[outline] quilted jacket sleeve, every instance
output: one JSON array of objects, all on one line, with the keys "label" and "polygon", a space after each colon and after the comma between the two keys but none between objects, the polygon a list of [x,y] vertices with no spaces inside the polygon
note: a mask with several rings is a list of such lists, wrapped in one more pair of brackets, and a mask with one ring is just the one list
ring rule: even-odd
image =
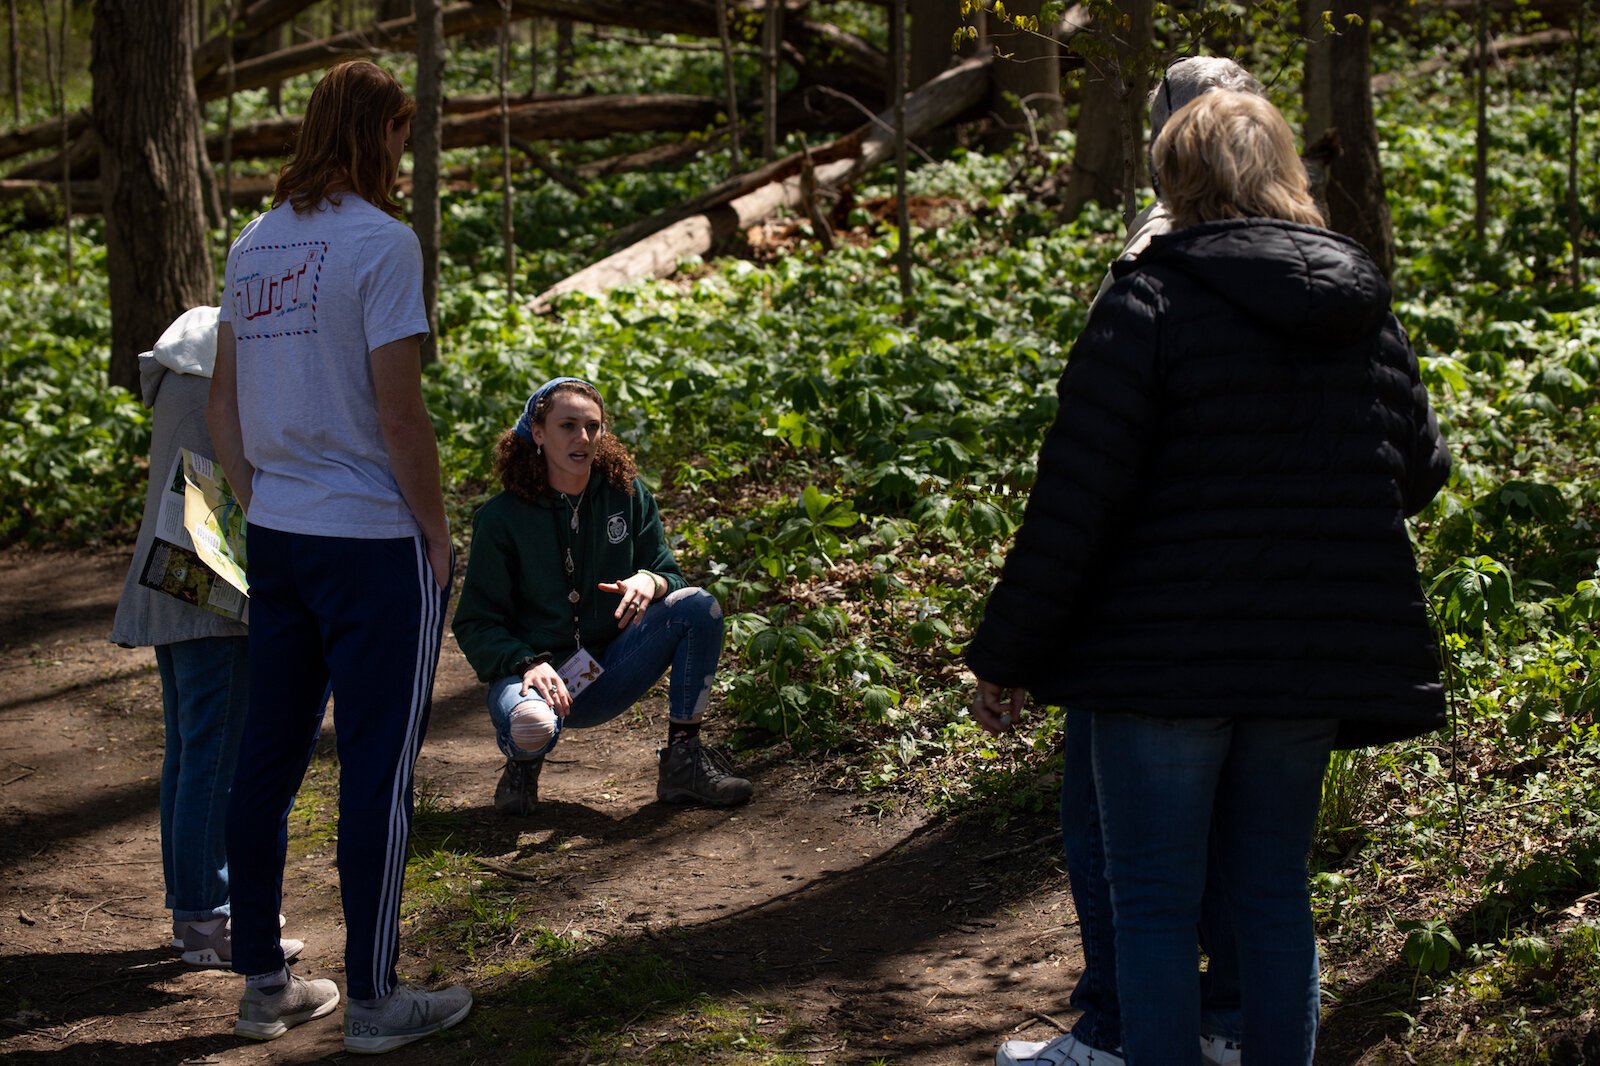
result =
[{"label": "quilted jacket sleeve", "polygon": [[1409,378],[1412,409],[1410,413],[1411,437],[1406,443],[1406,475],[1401,487],[1405,514],[1409,517],[1421,511],[1446,483],[1451,466],[1451,459],[1420,375],[1419,362],[1403,329],[1391,314],[1380,343],[1398,346]]},{"label": "quilted jacket sleeve", "polygon": [[1149,443],[1156,409],[1161,300],[1148,274],[1139,273],[1120,280],[1095,307],[1082,335],[1074,346],[1058,386],[1059,411],[1040,449],[1037,475],[1019,531],[965,658],[978,678],[1008,687],[1029,688],[1033,675],[1050,666],[1042,660],[1051,641],[1059,638],[1077,605],[1075,599],[1111,525],[1137,491],[1136,476]]}]

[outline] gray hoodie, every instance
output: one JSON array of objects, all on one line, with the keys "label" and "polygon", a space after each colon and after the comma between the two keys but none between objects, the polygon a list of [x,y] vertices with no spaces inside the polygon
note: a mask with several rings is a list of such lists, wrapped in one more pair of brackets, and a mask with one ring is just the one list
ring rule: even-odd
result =
[{"label": "gray hoodie", "polygon": [[246,635],[247,627],[167,594],[141,586],[137,579],[153,541],[165,478],[181,448],[211,457],[215,455],[204,418],[210,383],[209,377],[170,369],[149,352],[140,357],[141,400],[154,412],[149,468],[150,477],[144,511],[132,561],[117,610],[110,640],[122,646],[148,646],[211,637],[234,637]]}]

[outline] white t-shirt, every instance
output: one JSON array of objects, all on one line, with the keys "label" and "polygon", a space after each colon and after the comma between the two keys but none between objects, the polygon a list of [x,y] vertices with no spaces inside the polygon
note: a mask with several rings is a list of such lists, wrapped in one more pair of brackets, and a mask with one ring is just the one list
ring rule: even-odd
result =
[{"label": "white t-shirt", "polygon": [[249,522],[285,532],[373,539],[416,535],[419,529],[394,480],[380,428],[368,353],[390,342],[429,332],[422,298],[420,245],[412,229],[348,192],[337,207],[326,200],[316,211],[298,215],[287,201],[246,225],[229,251],[220,320],[231,323],[237,344],[237,387],[244,452],[255,471]]}]

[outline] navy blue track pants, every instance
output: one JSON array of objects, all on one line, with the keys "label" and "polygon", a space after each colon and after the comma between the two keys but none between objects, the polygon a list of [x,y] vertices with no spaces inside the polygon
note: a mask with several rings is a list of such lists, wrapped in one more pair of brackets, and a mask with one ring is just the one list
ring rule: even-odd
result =
[{"label": "navy blue track pants", "polygon": [[291,534],[252,525],[249,532],[250,624],[250,704],[228,811],[227,842],[231,880],[233,969],[247,976],[278,972],[284,961],[278,943],[285,855],[281,829],[310,761],[330,682],[340,767],[337,859],[346,929],[347,996],[360,1000],[384,997],[395,987],[399,907],[411,820],[414,765],[425,734],[448,597],[432,576],[421,537],[371,540]]}]

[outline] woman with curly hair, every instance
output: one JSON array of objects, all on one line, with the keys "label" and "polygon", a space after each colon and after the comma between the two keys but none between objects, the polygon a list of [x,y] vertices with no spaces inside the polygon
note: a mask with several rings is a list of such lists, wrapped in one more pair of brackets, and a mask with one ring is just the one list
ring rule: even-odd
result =
[{"label": "woman with curly hair", "polygon": [[512,815],[532,812],[542,763],[566,727],[587,728],[614,719],[642,697],[670,666],[668,741],[658,753],[658,800],[728,806],[748,800],[752,785],[734,774],[720,754],[702,745],[698,736],[722,647],[723,611],[709,592],[688,585],[667,544],[654,498],[638,477],[628,449],[606,431],[603,399],[595,386],[578,378],[557,377],[536,389],[517,422],[496,444],[495,467],[504,489],[478,510],[464,586],[452,627],[459,645],[487,689],[488,709],[507,763],[495,792],[495,809]]}]

